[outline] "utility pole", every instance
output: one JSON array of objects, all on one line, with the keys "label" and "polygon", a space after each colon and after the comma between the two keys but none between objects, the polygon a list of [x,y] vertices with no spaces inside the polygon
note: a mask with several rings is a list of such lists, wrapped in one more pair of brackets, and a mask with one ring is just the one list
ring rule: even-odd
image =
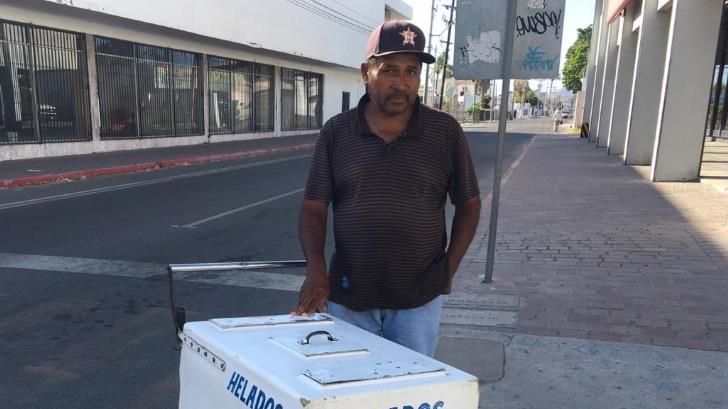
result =
[{"label": "utility pole", "polygon": [[[428,53],[432,54],[431,53],[432,49],[432,33],[434,21],[435,13],[435,0],[432,0],[431,13],[431,20],[428,39],[427,38],[428,48]],[[424,103],[427,104],[428,100],[429,77],[430,71],[430,65],[432,64],[427,64],[426,69],[425,85],[424,94]]]},{"label": "utility pole", "polygon": [[522,94],[520,112],[521,110],[521,117],[525,116],[524,115],[525,109],[525,99],[526,89],[526,85],[528,82],[527,80],[523,80],[525,81],[521,88]]},{"label": "utility pole", "polygon": [[447,76],[446,76],[448,64],[449,54],[449,50],[451,38],[451,34],[453,22],[453,15],[455,7],[455,0],[452,0],[450,8],[450,17],[448,23],[448,33],[445,54],[444,58],[443,75],[443,80],[441,84],[440,99],[438,109],[442,111],[442,103],[444,96],[444,89]]}]

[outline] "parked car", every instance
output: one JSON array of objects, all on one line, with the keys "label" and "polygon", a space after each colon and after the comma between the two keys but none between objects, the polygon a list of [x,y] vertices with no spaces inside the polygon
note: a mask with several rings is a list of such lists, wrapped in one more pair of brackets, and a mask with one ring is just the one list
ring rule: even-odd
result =
[{"label": "parked car", "polygon": [[573,118],[573,114],[572,113],[567,111],[563,111],[562,113],[562,117],[565,121],[567,119],[571,119]]}]

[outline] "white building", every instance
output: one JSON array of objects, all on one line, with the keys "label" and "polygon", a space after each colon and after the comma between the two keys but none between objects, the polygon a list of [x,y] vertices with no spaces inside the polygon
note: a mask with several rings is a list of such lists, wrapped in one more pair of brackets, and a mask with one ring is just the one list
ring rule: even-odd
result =
[{"label": "white building", "polygon": [[0,0],[0,160],[16,159],[192,144],[315,133],[329,117],[354,106],[364,92],[359,70],[365,44],[371,30],[386,19],[411,19],[413,8],[401,0],[276,0],[257,1],[217,0],[213,2],[196,0]]},{"label": "white building", "polygon": [[586,79],[583,121],[590,124],[590,141],[607,148],[609,153],[622,156],[625,164],[650,166],[652,181],[677,181],[698,180],[705,136],[723,136],[728,112],[724,107],[726,83],[724,73],[727,62],[728,18],[725,0],[596,0],[594,27]]}]

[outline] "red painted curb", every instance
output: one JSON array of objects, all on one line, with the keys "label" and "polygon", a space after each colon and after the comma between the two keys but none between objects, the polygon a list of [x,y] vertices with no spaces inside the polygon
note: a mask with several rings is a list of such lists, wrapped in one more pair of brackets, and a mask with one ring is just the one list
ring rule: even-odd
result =
[{"label": "red painted curb", "polygon": [[208,155],[181,158],[103,168],[97,168],[53,174],[39,175],[6,180],[0,180],[0,188],[9,188],[60,182],[75,180],[92,177],[114,175],[139,172],[160,168],[166,168],[194,164],[230,160],[248,157],[253,157],[276,153],[293,152],[312,148],[314,143],[303,144],[246,151],[242,151],[222,154]]}]

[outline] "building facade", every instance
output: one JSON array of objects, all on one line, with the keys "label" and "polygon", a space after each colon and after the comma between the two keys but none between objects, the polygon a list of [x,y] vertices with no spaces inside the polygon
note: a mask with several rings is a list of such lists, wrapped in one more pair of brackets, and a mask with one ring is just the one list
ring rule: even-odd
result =
[{"label": "building facade", "polygon": [[355,105],[364,92],[359,67],[363,59],[364,45],[371,30],[386,19],[412,18],[412,7],[401,0],[268,0],[264,1],[132,0],[0,0],[0,160],[7,160],[170,146],[315,133],[328,118]]},{"label": "building facade", "polygon": [[[710,102],[713,81],[723,82],[717,75],[724,42],[718,42],[725,37],[725,27],[721,28],[725,13],[725,0],[596,0],[594,27],[585,84],[583,122],[589,124],[591,142],[606,148],[609,154],[620,155],[627,165],[650,165],[652,181],[690,181],[699,179],[702,153],[708,124],[708,132],[720,133],[726,123],[717,116],[718,105]],[[708,118],[709,104],[715,113]],[[715,98],[722,98],[720,90]]]}]

